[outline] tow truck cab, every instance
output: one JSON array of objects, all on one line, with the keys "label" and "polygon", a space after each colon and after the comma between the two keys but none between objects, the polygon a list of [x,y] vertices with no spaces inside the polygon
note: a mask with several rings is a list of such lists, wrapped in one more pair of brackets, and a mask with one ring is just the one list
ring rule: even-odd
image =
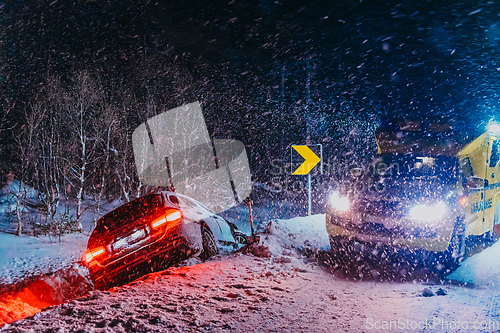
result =
[{"label": "tow truck cab", "polygon": [[326,213],[326,226],[333,252],[354,242],[360,242],[370,245],[384,245],[429,251],[437,255],[444,266],[453,269],[461,262],[465,249],[465,238],[472,235],[492,238],[500,233],[499,219],[500,209],[500,166],[499,162],[500,126],[490,122],[487,131],[473,140],[459,142],[453,138],[451,127],[422,121],[399,121],[380,127],[375,134],[378,152],[366,168],[354,168],[347,180],[340,183],[327,202]]}]

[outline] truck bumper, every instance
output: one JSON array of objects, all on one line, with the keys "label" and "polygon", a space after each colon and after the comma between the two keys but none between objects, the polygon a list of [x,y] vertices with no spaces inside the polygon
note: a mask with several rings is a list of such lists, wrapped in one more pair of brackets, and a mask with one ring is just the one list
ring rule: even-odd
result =
[{"label": "truck bumper", "polygon": [[428,251],[439,252],[446,251],[451,240],[456,219],[454,216],[449,216],[443,219],[425,227],[418,225],[413,221],[402,219],[399,221],[397,226],[391,229],[385,227],[384,224],[370,222],[352,223],[351,219],[341,218],[335,215],[331,211],[327,211],[326,218],[326,228],[330,237],[341,238],[353,241],[413,249],[420,249]]}]

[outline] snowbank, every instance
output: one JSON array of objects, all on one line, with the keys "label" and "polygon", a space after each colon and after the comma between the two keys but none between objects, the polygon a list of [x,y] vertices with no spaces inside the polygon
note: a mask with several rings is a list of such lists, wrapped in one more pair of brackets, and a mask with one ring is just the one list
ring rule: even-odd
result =
[{"label": "snowbank", "polygon": [[61,243],[55,243],[47,237],[33,237],[24,235],[20,237],[10,234],[4,234],[0,233],[0,275],[0,287],[19,282],[33,276],[38,276],[56,271],[71,266],[74,262],[79,261],[82,255],[86,250],[88,236],[81,234],[74,234],[62,236]]},{"label": "snowbank", "polygon": [[[319,214],[317,215],[302,217],[297,217],[286,220],[272,220],[267,223],[267,225],[262,225],[258,228],[258,232],[262,232],[266,234],[274,235],[279,245],[286,248],[295,248],[299,249],[304,248],[322,250],[328,250],[330,245],[325,223],[325,214]],[[272,247],[270,250],[273,251]]]},{"label": "snowbank", "polygon": [[496,243],[471,257],[466,259],[457,270],[448,276],[448,279],[463,282],[470,283],[477,286],[486,286],[500,289],[500,262],[498,259],[500,256],[500,242],[496,242]]},{"label": "snowbank", "polygon": [[[309,267],[300,270],[288,263],[276,263],[264,258],[237,254],[228,257],[222,256],[194,266],[168,269],[162,272],[150,274],[123,287],[117,287],[107,291],[92,291],[85,297],[74,300],[57,307],[51,307],[30,317],[2,326],[0,331],[11,332],[27,330],[38,332],[51,330],[62,332],[88,331],[121,332],[261,332],[277,331],[300,332],[321,332],[336,326],[337,317],[333,315],[335,303],[341,303],[343,299],[337,300],[336,296],[318,295],[319,285],[331,295],[330,282],[325,278],[325,273]],[[311,323],[324,329],[309,329]],[[289,297],[293,294],[297,295],[293,300]],[[314,294],[319,296],[310,298]]]},{"label": "snowbank", "polygon": [[11,291],[0,295],[0,325],[20,319],[34,314],[49,306],[59,305],[67,301],[84,295],[88,293],[92,286],[88,276],[88,270],[84,267],[76,264],[69,268],[65,268],[49,275],[45,275],[25,282],[21,285],[16,286],[16,290]]},{"label": "snowbank", "polygon": [[[303,214],[304,209],[303,205],[299,205],[283,200],[281,201],[268,201],[252,206],[252,213],[255,226],[266,225],[268,221],[275,219],[291,219]],[[219,214],[221,216],[231,222],[235,223],[242,232],[249,234],[251,230],[250,225],[248,207],[246,203],[242,203]]]}]

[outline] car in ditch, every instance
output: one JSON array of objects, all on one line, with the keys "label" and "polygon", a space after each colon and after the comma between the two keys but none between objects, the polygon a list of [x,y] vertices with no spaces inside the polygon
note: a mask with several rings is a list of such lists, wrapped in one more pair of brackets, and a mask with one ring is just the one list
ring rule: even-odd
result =
[{"label": "car in ditch", "polygon": [[471,140],[460,141],[453,138],[450,126],[420,120],[388,122],[377,130],[375,135],[378,151],[366,168],[353,168],[348,176],[330,195],[326,209],[326,228],[329,235],[332,251],[346,259],[353,254],[352,249],[366,248],[373,253],[375,248],[409,249],[414,253],[423,253],[426,261],[441,272],[448,272],[459,266],[465,251],[466,239],[494,241],[500,232],[499,218],[500,214],[500,126],[490,122],[487,131]]},{"label": "car in ditch", "polygon": [[128,282],[140,276],[163,268],[192,256],[197,256],[203,261],[218,253],[219,246],[230,245],[237,246],[246,242],[246,237],[234,224],[215,214],[198,201],[178,193],[167,191],[157,193],[149,194],[127,203],[108,213],[99,219],[89,239],[85,258],[94,286],[98,289],[106,289],[112,286]]}]

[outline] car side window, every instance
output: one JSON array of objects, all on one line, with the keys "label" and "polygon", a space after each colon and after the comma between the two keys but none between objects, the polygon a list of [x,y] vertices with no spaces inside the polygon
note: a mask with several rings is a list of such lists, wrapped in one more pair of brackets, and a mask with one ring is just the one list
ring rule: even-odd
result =
[{"label": "car side window", "polygon": [[169,195],[168,198],[171,203],[175,205],[180,205],[179,200],[176,196],[172,195]]},{"label": "car side window", "polygon": [[500,158],[499,149],[499,145],[500,141],[498,140],[494,140],[493,143],[491,151],[489,167],[495,167],[497,164]]},{"label": "car side window", "polygon": [[192,213],[196,216],[197,219],[202,218],[206,218],[211,216],[214,214],[210,214],[207,210],[203,209],[201,205],[195,201],[187,197],[182,196],[184,197],[179,197],[179,201],[181,202],[181,207],[182,209],[182,205]]},{"label": "car side window", "polygon": [[189,207],[186,203],[184,199],[179,197],[177,197],[178,203],[179,201],[179,206],[183,209],[188,209]]},{"label": "car side window", "polygon": [[200,214],[201,214],[201,212],[199,206],[193,201],[187,198],[184,198],[184,200],[186,203],[195,213]]},{"label": "car side window", "polygon": [[177,197],[178,201],[179,201],[179,205],[182,209],[186,209],[191,212],[195,213],[199,213],[199,211],[197,205],[189,199],[185,197]]},{"label": "car side window", "polygon": [[460,161],[460,165],[463,173],[464,173],[465,177],[468,178],[472,176],[474,176],[473,168],[472,167],[469,157],[467,157]]},{"label": "car side window", "polygon": [[190,200],[186,198],[185,197],[185,201],[187,204],[188,205],[192,208],[197,208],[196,204]]},{"label": "car side window", "polygon": [[188,219],[188,220],[197,221],[204,218],[192,201],[185,197],[177,196],[178,202],[179,200],[179,205],[183,213],[184,217]]},{"label": "car side window", "polygon": [[200,210],[201,211],[210,216],[215,215],[214,211],[213,213],[212,211],[202,204],[198,202],[197,205]]}]

